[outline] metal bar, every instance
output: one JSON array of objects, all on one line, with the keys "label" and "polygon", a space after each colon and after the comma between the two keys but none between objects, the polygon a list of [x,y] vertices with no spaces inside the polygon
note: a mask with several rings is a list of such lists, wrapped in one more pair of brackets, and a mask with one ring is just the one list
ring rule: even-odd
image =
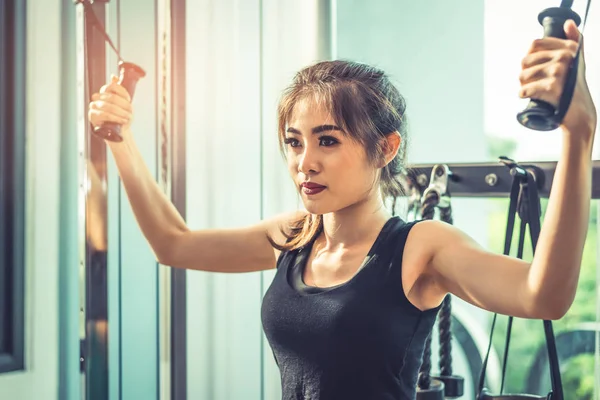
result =
[{"label": "metal bar", "polygon": [[[448,190],[452,197],[509,197],[512,179],[509,168],[499,163],[451,163],[447,165],[451,173]],[[557,162],[533,162],[518,162],[519,165],[536,172],[536,178],[539,183],[539,196],[545,198],[549,197]],[[412,176],[420,188],[424,189],[429,185],[434,164],[412,164],[408,169],[408,175]],[[600,160],[593,160],[592,187],[592,199],[600,199]]]},{"label": "metal bar", "polygon": [[[171,80],[171,121],[172,143],[171,194],[173,203],[182,217],[186,219],[186,102],[186,0],[171,0]],[[173,268],[171,279],[171,311],[172,365],[171,390],[172,400],[185,400],[187,396],[187,334],[186,271]]]},{"label": "metal bar", "polygon": [[[107,177],[106,146],[103,140],[91,134],[91,127],[86,119],[81,138],[83,150],[83,167],[85,171],[83,178],[85,217],[83,234],[86,236],[79,241],[85,243],[84,262],[84,273],[81,280],[81,292],[84,303],[83,310],[85,326],[81,332],[85,332],[82,341],[82,365],[85,376],[83,383],[86,400],[104,399],[108,398],[109,385],[108,380],[108,322],[107,231],[107,200],[106,185]],[[106,50],[105,39],[97,23],[101,23],[104,28],[106,19],[106,4],[102,2],[95,2],[83,9],[84,19],[84,85],[81,98],[83,110],[87,110],[87,106],[91,100],[92,93],[97,92],[106,82]],[[93,7],[94,15],[86,11]]]},{"label": "metal bar", "polygon": [[[158,98],[157,105],[158,125],[156,141],[157,145],[158,181],[163,191],[167,196],[171,197],[172,171],[171,155],[172,141],[172,131],[170,126],[171,116],[170,108],[171,102],[170,90],[171,84],[170,80],[172,76],[170,72],[171,60],[170,51],[171,47],[170,0],[156,0],[156,9],[157,79],[158,84],[157,91]],[[171,267],[159,264],[158,271],[158,319],[159,360],[158,371],[159,375],[158,388],[158,400],[172,400],[172,387],[171,383],[173,367],[172,366],[173,355],[172,348],[172,314],[171,310],[172,296],[171,286],[173,269]]]},{"label": "metal bar", "polygon": [[0,320],[0,373],[25,369],[25,262],[25,207],[26,191],[25,160],[26,156],[25,145],[26,116],[25,112],[26,98],[26,45],[27,19],[25,2],[0,2],[0,58],[3,62],[0,66],[0,78],[3,86],[0,92]]},{"label": "metal bar", "polygon": [[79,27],[83,27],[83,19],[80,15],[79,7],[74,6],[71,0],[61,0],[61,52],[61,98],[60,111],[61,115],[60,162],[60,200],[59,219],[60,223],[59,244],[59,318],[57,323],[62,328],[58,339],[59,347],[58,378],[58,398],[62,400],[81,399],[80,376],[80,346],[73,346],[80,340],[79,295],[80,248],[77,244],[80,237],[79,220],[78,206],[80,202],[80,160],[78,137],[83,121],[83,101],[79,102],[83,91],[78,88],[78,83],[84,83],[77,69],[83,59],[83,54],[78,45],[82,43],[83,36]]}]

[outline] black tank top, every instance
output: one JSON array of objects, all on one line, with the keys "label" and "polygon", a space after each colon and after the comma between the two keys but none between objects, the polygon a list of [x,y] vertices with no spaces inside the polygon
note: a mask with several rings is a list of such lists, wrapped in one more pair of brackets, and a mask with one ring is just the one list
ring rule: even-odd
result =
[{"label": "black tank top", "polygon": [[277,262],[277,272],[271,285],[265,294],[261,312],[263,327],[281,374],[282,400],[349,400],[353,399],[376,400],[411,400],[415,398],[418,373],[427,335],[431,332],[439,307],[422,312],[409,302],[404,293],[401,279],[402,257],[408,233],[416,222],[407,223],[394,216],[383,227],[357,274],[347,282],[333,287],[319,288],[308,286],[302,281],[303,272],[312,243],[301,249],[282,253]]}]

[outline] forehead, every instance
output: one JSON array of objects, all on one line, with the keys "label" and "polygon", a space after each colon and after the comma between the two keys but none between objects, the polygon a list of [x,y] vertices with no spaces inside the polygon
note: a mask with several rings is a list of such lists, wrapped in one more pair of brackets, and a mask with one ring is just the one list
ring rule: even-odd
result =
[{"label": "forehead", "polygon": [[319,100],[313,96],[311,96],[298,100],[292,109],[288,121],[288,125],[293,127],[298,125],[310,125],[335,124],[335,120],[331,112],[330,106],[325,101]]}]

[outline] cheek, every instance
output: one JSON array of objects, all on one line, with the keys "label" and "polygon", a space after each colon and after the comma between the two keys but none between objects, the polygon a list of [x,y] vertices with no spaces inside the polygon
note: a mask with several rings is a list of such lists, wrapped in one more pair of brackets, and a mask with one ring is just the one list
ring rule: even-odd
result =
[{"label": "cheek", "polygon": [[349,190],[353,191],[364,191],[374,183],[375,173],[373,166],[366,162],[363,156],[356,154],[348,154],[347,156],[340,160],[336,168],[340,182],[344,182],[344,186]]},{"label": "cheek", "polygon": [[286,156],[287,165],[288,167],[288,171],[292,177],[295,177],[297,173],[298,169],[298,159],[296,155],[292,153],[288,153]]}]

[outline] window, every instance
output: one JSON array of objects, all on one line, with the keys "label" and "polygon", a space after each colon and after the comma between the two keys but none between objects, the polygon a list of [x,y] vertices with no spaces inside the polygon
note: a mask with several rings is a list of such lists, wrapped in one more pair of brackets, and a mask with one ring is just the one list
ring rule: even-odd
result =
[{"label": "window", "polygon": [[24,268],[25,158],[24,144],[25,140],[25,11],[25,2],[1,1],[0,6],[0,89],[0,373],[24,369]]}]

